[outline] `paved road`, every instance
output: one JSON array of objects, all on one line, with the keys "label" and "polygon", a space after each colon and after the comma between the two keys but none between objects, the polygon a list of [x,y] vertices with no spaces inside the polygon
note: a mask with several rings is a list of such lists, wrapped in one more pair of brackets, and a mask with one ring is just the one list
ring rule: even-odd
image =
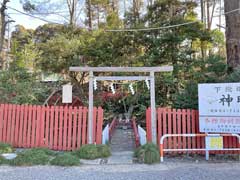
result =
[{"label": "paved road", "polygon": [[48,166],[22,167],[14,167],[0,166],[0,180],[112,180],[110,179],[119,180],[240,180],[240,163],[216,163],[218,164],[210,163],[167,163],[149,166],[147,165],[83,165],[79,167],[72,167],[68,168]]}]

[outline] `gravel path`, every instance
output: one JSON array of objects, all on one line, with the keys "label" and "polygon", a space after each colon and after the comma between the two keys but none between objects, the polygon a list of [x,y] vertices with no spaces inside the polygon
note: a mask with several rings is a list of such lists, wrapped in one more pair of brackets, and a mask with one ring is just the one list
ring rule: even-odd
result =
[{"label": "gravel path", "polygon": [[240,179],[240,164],[238,163],[173,163],[169,163],[147,166],[149,165],[83,165],[79,167],[73,167],[67,168],[61,167],[45,166],[23,167],[16,167],[0,166],[0,180],[108,180],[112,179],[121,180],[161,180],[236,180]]}]

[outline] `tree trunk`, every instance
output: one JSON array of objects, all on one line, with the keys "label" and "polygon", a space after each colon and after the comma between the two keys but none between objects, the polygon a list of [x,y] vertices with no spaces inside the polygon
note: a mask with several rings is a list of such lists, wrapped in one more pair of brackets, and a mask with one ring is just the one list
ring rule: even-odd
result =
[{"label": "tree trunk", "polygon": [[92,30],[92,11],[91,4],[91,0],[87,0],[86,3],[87,9],[86,7],[87,11],[88,25],[90,30]]},{"label": "tree trunk", "polygon": [[0,14],[1,18],[0,23],[1,21],[0,28],[0,66],[3,67],[3,52],[5,37],[6,27],[8,22],[6,22],[6,12],[5,12],[7,8],[6,6],[9,1],[10,0],[3,0],[2,4],[1,2]]},{"label": "tree trunk", "polygon": [[238,0],[224,0],[225,11],[226,15],[225,14],[226,20],[226,38],[227,58],[227,62],[229,66],[234,68],[240,65],[240,10],[230,13],[226,13],[236,9],[240,8],[240,1]]}]

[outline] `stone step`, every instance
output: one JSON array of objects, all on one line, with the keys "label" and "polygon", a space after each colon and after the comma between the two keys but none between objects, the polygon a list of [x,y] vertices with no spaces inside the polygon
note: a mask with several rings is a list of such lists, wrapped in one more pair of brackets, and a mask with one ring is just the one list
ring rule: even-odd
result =
[{"label": "stone step", "polygon": [[132,164],[133,162],[133,152],[131,151],[124,151],[120,152],[113,152],[111,157],[108,158],[107,163],[108,164]]}]

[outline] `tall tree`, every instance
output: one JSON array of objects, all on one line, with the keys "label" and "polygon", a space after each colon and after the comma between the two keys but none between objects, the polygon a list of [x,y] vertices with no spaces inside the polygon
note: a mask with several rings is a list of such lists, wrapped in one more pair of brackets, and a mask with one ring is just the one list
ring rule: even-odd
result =
[{"label": "tall tree", "polygon": [[87,21],[89,29],[92,29],[92,11],[91,4],[91,0],[86,0],[86,4],[87,14]]},{"label": "tall tree", "polygon": [[66,0],[59,2],[52,0],[44,1],[46,0],[21,0],[19,1],[23,4],[23,8],[26,12],[33,13],[31,14],[37,13],[38,15],[46,17],[46,16],[51,15],[55,15],[59,16],[64,19],[62,20],[67,20],[67,23],[72,26],[75,26],[77,22],[79,14],[79,5],[80,1],[78,0]]},{"label": "tall tree", "polygon": [[1,67],[3,67],[3,59],[2,54],[4,46],[6,28],[8,23],[10,23],[10,21],[6,20],[6,17],[7,3],[11,1],[9,0],[3,0],[2,2],[1,0],[0,9],[0,17],[1,15],[0,24],[0,59]]},{"label": "tall tree", "polygon": [[240,8],[240,1],[238,0],[224,0],[225,11],[226,23],[226,38],[227,58],[227,62],[230,67],[236,67],[240,65],[240,20],[240,10],[238,11],[233,11]]}]

